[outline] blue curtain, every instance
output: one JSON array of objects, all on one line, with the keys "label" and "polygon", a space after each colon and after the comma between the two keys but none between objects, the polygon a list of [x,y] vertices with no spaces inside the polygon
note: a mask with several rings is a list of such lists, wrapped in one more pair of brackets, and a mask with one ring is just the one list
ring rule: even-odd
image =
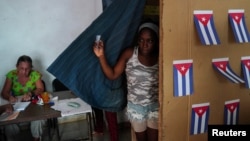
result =
[{"label": "blue curtain", "polygon": [[145,3],[145,0],[116,0],[110,4],[97,19],[93,21],[91,25],[76,38],[56,59],[47,69],[47,70],[69,88],[74,93],[79,97],[92,106],[98,108],[113,112],[122,110],[126,105],[126,94],[124,82],[124,77],[121,77],[113,81],[107,79],[103,73],[97,57],[95,55],[92,48],[96,35],[100,34],[102,39],[105,43],[105,51],[107,59],[111,65],[114,65],[122,50],[127,47],[132,43],[138,27],[140,23]]},{"label": "blue curtain", "polygon": [[116,0],[102,0],[103,7],[103,11],[104,10],[114,1]]}]

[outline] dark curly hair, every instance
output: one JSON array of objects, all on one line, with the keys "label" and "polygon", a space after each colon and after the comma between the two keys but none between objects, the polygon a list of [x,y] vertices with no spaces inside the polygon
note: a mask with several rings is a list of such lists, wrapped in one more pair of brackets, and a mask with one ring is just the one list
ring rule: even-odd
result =
[{"label": "dark curly hair", "polygon": [[21,62],[28,62],[30,64],[31,68],[33,67],[32,62],[32,61],[31,57],[30,57],[26,55],[23,55],[19,57],[16,64],[17,67],[20,63]]}]

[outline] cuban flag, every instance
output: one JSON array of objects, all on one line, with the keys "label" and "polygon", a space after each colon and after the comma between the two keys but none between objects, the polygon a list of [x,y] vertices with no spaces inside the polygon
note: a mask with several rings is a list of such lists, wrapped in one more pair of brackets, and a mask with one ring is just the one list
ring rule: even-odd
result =
[{"label": "cuban flag", "polygon": [[199,35],[200,40],[203,45],[215,45],[220,44],[220,41],[217,33],[216,30],[214,23],[213,16],[213,11],[209,10],[195,10],[194,13],[194,19],[195,25]]},{"label": "cuban flag", "polygon": [[207,132],[208,123],[209,115],[209,103],[203,103],[201,104],[196,104],[192,105],[191,126],[191,135],[198,134],[202,133]]},{"label": "cuban flag", "polygon": [[233,72],[229,64],[229,58],[218,58],[216,59],[212,59],[212,64],[214,69],[218,71],[218,72],[224,76],[229,80],[234,83],[244,83],[244,80],[237,75],[235,75],[237,74]]},{"label": "cuban flag", "polygon": [[236,42],[240,43],[249,42],[250,40],[250,38],[247,28],[245,21],[244,14],[244,9],[240,9],[236,10],[228,10],[229,20],[235,37],[236,41]]},{"label": "cuban flag", "polygon": [[241,64],[243,72],[244,80],[245,80],[245,84],[246,88],[250,89],[250,56],[243,56],[245,57],[241,57]]},{"label": "cuban flag", "polygon": [[237,99],[235,100],[227,101],[225,102],[224,111],[224,123],[227,125],[236,125],[238,123],[239,113],[239,101],[241,100]]},{"label": "cuban flag", "polygon": [[174,85],[174,96],[178,97],[181,96],[191,95],[193,92],[193,60],[177,60],[173,61],[173,67]]}]

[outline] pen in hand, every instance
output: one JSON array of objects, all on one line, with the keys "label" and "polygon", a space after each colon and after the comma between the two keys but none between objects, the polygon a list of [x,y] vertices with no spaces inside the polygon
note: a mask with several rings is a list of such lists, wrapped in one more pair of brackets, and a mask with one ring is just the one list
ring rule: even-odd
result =
[{"label": "pen in hand", "polygon": [[19,99],[13,96],[10,96],[9,98],[9,102],[12,104],[16,103],[18,100]]}]

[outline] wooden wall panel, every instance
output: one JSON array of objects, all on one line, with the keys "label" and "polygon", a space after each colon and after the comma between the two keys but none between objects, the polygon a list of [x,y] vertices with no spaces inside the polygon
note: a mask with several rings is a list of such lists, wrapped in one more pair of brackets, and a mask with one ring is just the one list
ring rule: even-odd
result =
[{"label": "wooden wall panel", "polygon": [[[161,105],[160,128],[160,141],[207,141],[207,133],[195,135],[190,135],[191,109],[192,105],[201,103],[210,102],[210,111],[209,124],[223,124],[223,118],[224,102],[229,100],[240,99],[240,104],[239,123],[244,124],[250,124],[250,114],[248,114],[248,110],[250,107],[250,94],[249,89],[245,88],[244,84],[234,84],[221,75],[212,68],[212,58],[220,58],[229,57],[229,61],[230,65],[236,74],[241,75],[241,56],[250,56],[250,43],[244,43],[240,44],[235,42],[234,38],[228,19],[228,9],[245,9],[245,19],[249,30],[250,28],[250,6],[250,0],[226,0],[222,1],[214,0],[205,1],[195,0],[160,0],[160,15],[161,39],[160,43],[161,49],[160,62],[161,60],[160,79],[160,101]],[[173,97],[173,60],[185,60],[188,59],[193,59],[194,85],[194,94],[190,96],[178,97]],[[207,46],[201,45],[198,35],[196,31],[193,19],[193,10],[213,10],[215,26],[221,41],[220,45]]]}]

